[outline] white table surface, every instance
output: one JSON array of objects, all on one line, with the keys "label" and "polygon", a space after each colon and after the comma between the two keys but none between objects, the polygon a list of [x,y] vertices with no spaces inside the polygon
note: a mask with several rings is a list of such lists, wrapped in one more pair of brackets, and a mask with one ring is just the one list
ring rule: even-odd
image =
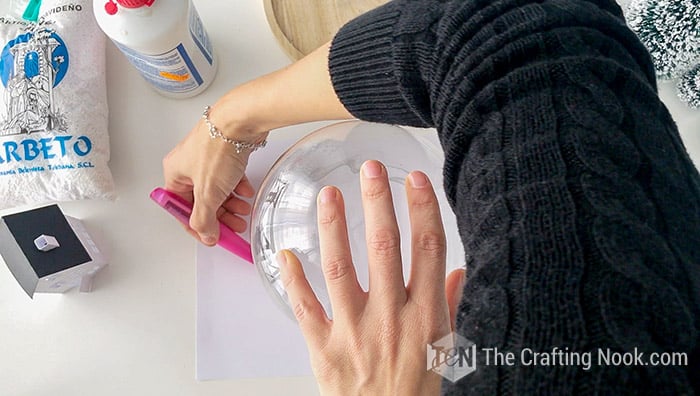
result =
[{"label": "white table surface", "polygon": [[[29,300],[0,259],[0,395],[305,395],[318,393],[312,377],[199,382],[195,380],[195,292],[194,241],[177,227],[172,219],[149,201],[148,194],[152,188],[162,184],[161,159],[194,125],[204,105],[212,103],[229,89],[245,81],[283,66],[289,62],[276,43],[267,25],[261,0],[213,1],[197,0],[196,4],[219,57],[219,72],[212,86],[200,96],[182,101],[163,98],[151,90],[112,44],[107,49],[110,116],[111,166],[120,196],[115,202],[93,201],[60,203],[66,214],[82,219],[108,255],[110,265],[97,276],[92,294],[82,294],[75,291],[62,295],[38,295]],[[684,139],[696,162],[700,164],[700,111],[690,111],[675,99],[672,86],[662,85],[662,95],[683,131]],[[269,348],[285,348],[282,341]]]}]

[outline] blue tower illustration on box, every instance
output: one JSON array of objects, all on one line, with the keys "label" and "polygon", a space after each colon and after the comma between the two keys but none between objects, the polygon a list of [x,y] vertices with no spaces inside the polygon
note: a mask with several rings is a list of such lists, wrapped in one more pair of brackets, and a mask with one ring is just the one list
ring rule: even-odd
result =
[{"label": "blue tower illustration on box", "polygon": [[33,29],[16,37],[5,45],[0,56],[0,78],[5,88],[5,107],[1,122],[2,130],[1,135],[25,134],[66,129],[64,118],[55,105],[54,91],[65,75],[68,68],[68,52],[61,38],[54,31],[35,25],[31,25]]}]

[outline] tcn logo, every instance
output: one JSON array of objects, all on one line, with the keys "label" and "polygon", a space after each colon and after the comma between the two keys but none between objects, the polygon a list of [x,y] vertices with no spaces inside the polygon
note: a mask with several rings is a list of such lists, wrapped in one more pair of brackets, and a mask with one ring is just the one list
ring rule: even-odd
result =
[{"label": "tcn logo", "polygon": [[69,59],[67,47],[57,33],[37,26],[36,31],[26,32],[9,41],[0,53],[0,78],[5,88],[4,96],[5,112],[0,121],[0,135],[28,134],[32,132],[66,130],[65,119],[54,104],[54,88],[62,81],[68,69]]},{"label": "tcn logo", "polygon": [[476,344],[456,333],[452,332],[434,343],[428,344],[426,348],[427,366],[427,370],[432,371],[444,377],[452,382],[455,382],[476,370]]}]

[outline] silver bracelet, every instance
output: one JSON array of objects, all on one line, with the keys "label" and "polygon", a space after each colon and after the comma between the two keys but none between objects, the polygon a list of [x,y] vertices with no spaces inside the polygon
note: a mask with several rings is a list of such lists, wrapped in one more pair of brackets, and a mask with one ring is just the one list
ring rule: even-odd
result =
[{"label": "silver bracelet", "polygon": [[233,140],[223,135],[222,132],[217,129],[210,120],[209,116],[210,114],[211,107],[207,105],[204,110],[202,117],[207,125],[209,132],[210,138],[213,139],[220,138],[226,143],[230,144],[234,146],[237,154],[239,154],[245,150],[251,150],[251,153],[257,149],[262,148],[266,146],[267,142],[266,139],[258,143],[253,143]]}]

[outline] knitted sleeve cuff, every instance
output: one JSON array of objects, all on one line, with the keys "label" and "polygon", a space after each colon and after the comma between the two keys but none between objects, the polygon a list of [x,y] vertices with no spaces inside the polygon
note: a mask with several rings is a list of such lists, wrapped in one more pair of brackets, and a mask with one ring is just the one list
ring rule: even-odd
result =
[{"label": "knitted sleeve cuff", "polygon": [[340,100],[349,112],[358,118],[369,121],[425,127],[430,126],[418,113],[412,110],[403,96],[397,78],[392,45],[393,31],[396,21],[400,15],[400,11],[394,1],[357,17],[343,26],[333,39],[329,57],[329,69],[333,86]]}]

